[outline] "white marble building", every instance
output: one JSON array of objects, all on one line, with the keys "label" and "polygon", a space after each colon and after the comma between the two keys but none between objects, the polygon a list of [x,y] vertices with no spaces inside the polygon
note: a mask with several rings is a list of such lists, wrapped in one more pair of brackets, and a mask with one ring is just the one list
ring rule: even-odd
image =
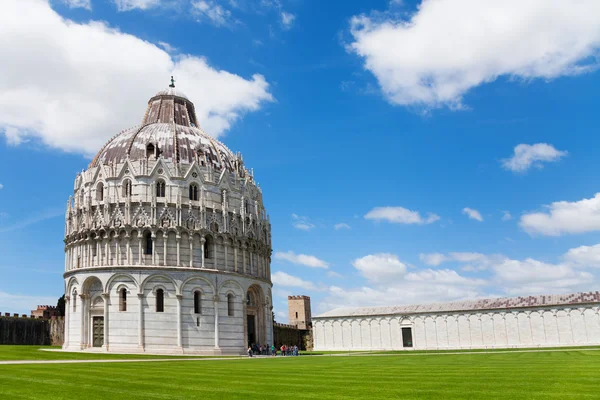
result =
[{"label": "white marble building", "polygon": [[347,308],[336,309],[313,318],[314,350],[401,350],[424,349],[469,349],[600,345],[600,291],[562,295],[530,296],[510,298],[499,298],[457,302],[393,307]]},{"label": "white marble building", "polygon": [[250,343],[272,344],[271,226],[263,204],[262,193],[253,176],[244,166],[241,154],[233,154],[227,147],[198,128],[193,104],[172,86],[151,98],[140,126],[125,130],[115,136],[102,148],[86,170],[77,175],[66,213],[65,254],[66,331],[64,349],[77,350],[98,347],[111,352],[150,352],[216,354],[241,354]]}]

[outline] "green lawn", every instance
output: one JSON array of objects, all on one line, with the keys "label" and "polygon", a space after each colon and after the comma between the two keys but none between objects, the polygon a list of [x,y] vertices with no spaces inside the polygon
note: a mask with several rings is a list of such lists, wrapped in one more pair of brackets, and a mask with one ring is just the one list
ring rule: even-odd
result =
[{"label": "green lawn", "polygon": [[0,345],[0,361],[19,360],[85,360],[108,359],[126,359],[173,358],[177,359],[183,357],[188,358],[191,356],[177,356],[159,355],[137,354],[114,354],[92,353],[41,351],[41,349],[60,349],[60,347],[43,346],[9,345]]},{"label": "green lawn", "polygon": [[285,357],[261,359],[250,359],[133,363],[26,365],[0,365],[0,399],[70,399],[83,397],[87,400],[123,398],[138,399],[259,399],[273,398],[328,399],[365,399],[369,398],[414,399],[594,399],[600,398],[600,351],[580,350],[565,350],[555,352],[471,354],[450,355]]}]

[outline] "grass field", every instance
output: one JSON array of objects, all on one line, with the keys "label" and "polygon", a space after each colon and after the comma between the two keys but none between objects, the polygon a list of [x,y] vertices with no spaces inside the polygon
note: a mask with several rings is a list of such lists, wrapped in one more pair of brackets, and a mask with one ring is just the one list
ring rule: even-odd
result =
[{"label": "grass field", "polygon": [[87,400],[123,398],[136,399],[263,399],[271,398],[330,399],[359,399],[366,398],[413,399],[600,399],[600,350],[572,350],[551,352],[439,355],[317,356],[194,361],[180,361],[128,363],[25,365],[0,365],[0,399],[70,399],[83,397]]}]

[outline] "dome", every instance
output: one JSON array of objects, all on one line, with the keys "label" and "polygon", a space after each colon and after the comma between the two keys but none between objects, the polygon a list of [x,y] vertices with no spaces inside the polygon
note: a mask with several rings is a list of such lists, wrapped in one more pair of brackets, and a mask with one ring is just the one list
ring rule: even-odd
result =
[{"label": "dome", "polygon": [[116,164],[124,162],[128,158],[132,161],[160,157],[171,162],[183,164],[191,164],[197,157],[201,157],[206,164],[217,170],[225,169],[231,172],[236,169],[238,158],[224,144],[213,138],[197,126],[197,119],[193,103],[182,93],[172,86],[159,92],[149,100],[141,125],[123,131],[108,141],[93,159],[89,167],[97,167],[102,164]]}]

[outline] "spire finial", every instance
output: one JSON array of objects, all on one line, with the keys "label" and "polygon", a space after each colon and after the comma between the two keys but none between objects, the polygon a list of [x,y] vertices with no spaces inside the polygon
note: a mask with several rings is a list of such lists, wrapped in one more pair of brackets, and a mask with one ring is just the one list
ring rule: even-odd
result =
[{"label": "spire finial", "polygon": [[171,78],[171,85],[170,83],[169,87],[174,88],[175,88],[175,81],[172,75]]}]

